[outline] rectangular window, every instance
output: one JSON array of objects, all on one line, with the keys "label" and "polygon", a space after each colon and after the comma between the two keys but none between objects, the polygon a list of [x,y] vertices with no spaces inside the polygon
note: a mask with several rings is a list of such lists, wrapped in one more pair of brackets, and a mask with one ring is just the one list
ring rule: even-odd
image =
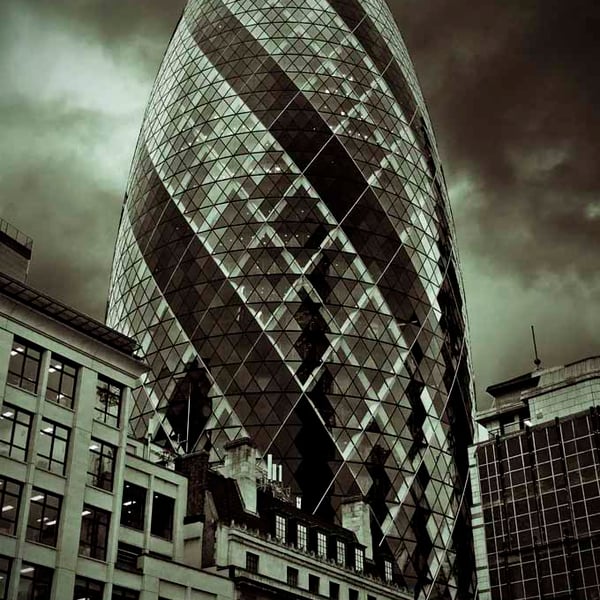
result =
[{"label": "rectangular window", "polygon": [[113,487],[116,447],[96,439],[92,438],[89,448],[89,454],[87,478],[87,483],[92,486],[105,490],[112,491]]},{"label": "rectangular window", "polygon": [[7,478],[0,477],[0,533],[11,535],[15,535],[22,490],[22,485]]},{"label": "rectangular window", "polygon": [[392,561],[388,560],[384,560],[384,571],[385,581],[390,582],[393,580],[393,565]]},{"label": "rectangular window", "polygon": [[299,523],[297,526],[297,546],[299,549],[306,550],[307,548],[307,527],[304,525]]},{"label": "rectangular window", "polygon": [[340,592],[340,585],[334,582],[330,582],[329,585],[329,598],[333,600],[339,600]]},{"label": "rectangular window", "polygon": [[348,594],[348,600],[358,600],[359,596],[358,590],[350,588],[349,587]]},{"label": "rectangular window", "polygon": [[256,554],[250,552],[246,552],[246,570],[252,573],[258,573],[259,565],[259,556]]},{"label": "rectangular window", "polygon": [[321,532],[317,532],[317,555],[323,557],[327,557],[327,536]]},{"label": "rectangular window", "polygon": [[35,488],[32,491],[26,537],[27,540],[44,544],[51,546],[56,546],[61,505],[62,500],[60,496]]},{"label": "rectangular window", "polygon": [[285,541],[287,536],[287,523],[286,518],[280,515],[275,515],[275,535],[277,539],[281,541]]},{"label": "rectangular window", "polygon": [[36,394],[38,385],[42,350],[36,346],[18,338],[13,341],[9,364],[8,379],[8,383]]},{"label": "rectangular window", "polygon": [[119,423],[123,388],[118,384],[106,378],[99,376],[97,384],[96,401],[96,419],[114,427],[118,427]]},{"label": "rectangular window", "polygon": [[106,554],[110,517],[110,513],[106,511],[90,506],[84,504],[84,509],[82,513],[79,552],[80,555],[101,560],[106,560]]},{"label": "rectangular window", "polygon": [[361,548],[355,548],[355,569],[360,572],[364,571],[364,550]]},{"label": "rectangular window", "polygon": [[43,419],[40,428],[40,436],[38,451],[37,466],[61,475],[65,475],[69,434],[69,430],[62,426]]},{"label": "rectangular window", "polygon": [[346,544],[342,541],[338,540],[336,543],[336,560],[339,564],[344,565],[346,561]]},{"label": "rectangular window", "polygon": [[173,533],[173,524],[175,504],[175,499],[158,493],[154,493],[153,498],[153,505],[151,525],[151,534],[167,540],[171,540]]},{"label": "rectangular window", "polygon": [[123,492],[123,496],[120,521],[121,525],[139,530],[144,530],[145,505],[146,501],[146,489],[131,483],[125,482]]},{"label": "rectangular window", "polygon": [[139,592],[129,589],[117,586],[113,586],[112,594],[111,596],[111,600],[139,600]]},{"label": "rectangular window", "polygon": [[6,557],[0,556],[0,600],[6,600],[8,594],[8,590],[9,578],[11,567],[11,559]]},{"label": "rectangular window", "polygon": [[87,600],[102,600],[104,588],[103,587],[103,583],[82,577],[77,576],[75,580],[73,600],[80,600],[84,598]]},{"label": "rectangular window", "polygon": [[8,456],[17,460],[26,460],[29,445],[29,441],[32,418],[31,414],[6,404],[4,404],[0,418],[0,455]]},{"label": "rectangular window", "polygon": [[52,569],[23,562],[21,567],[20,574],[18,592],[18,600],[50,600],[51,594],[53,571]]},{"label": "rectangular window", "polygon": [[371,595],[367,595],[367,600],[377,600],[377,598],[375,596]]},{"label": "rectangular window", "polygon": [[78,369],[77,365],[57,355],[52,354],[48,371],[48,381],[46,391],[46,399],[53,402],[69,408],[73,408]]},{"label": "rectangular window", "polygon": [[287,584],[291,586],[296,587],[298,586],[299,571],[295,568],[287,566]]},{"label": "rectangular window", "polygon": [[309,573],[308,580],[308,585],[310,593],[319,594],[320,582],[320,578],[317,576],[310,574]]},{"label": "rectangular window", "polygon": [[139,556],[143,554],[143,550],[141,548],[128,544],[119,542],[118,544],[116,562],[116,567],[123,570],[134,572],[137,570],[137,560]]}]

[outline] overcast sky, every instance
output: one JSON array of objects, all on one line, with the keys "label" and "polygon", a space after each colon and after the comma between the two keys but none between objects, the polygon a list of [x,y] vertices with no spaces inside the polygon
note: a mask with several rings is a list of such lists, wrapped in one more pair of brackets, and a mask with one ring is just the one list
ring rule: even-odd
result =
[{"label": "overcast sky", "polygon": [[[486,386],[530,370],[533,364],[529,324],[535,324],[543,366],[562,364],[600,352],[600,42],[600,3],[596,0],[389,0],[416,66],[432,118],[450,188],[465,281],[479,404],[486,405]],[[128,171],[143,112],[161,58],[183,5],[183,0],[1,0],[0,11],[0,216],[35,239],[30,284],[97,318],[103,318],[112,253]]]}]

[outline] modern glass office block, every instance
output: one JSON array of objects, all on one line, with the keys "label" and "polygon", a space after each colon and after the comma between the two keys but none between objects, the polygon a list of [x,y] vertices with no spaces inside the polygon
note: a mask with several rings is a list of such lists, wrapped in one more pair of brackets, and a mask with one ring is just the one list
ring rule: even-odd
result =
[{"label": "modern glass office block", "polygon": [[472,439],[472,391],[460,273],[445,182],[427,112],[410,59],[387,4],[382,0],[190,0],[171,40],[152,91],[133,160],[115,254],[108,317],[109,324],[138,340],[151,369],[135,393],[131,425],[137,437],[149,435],[177,453],[209,448],[217,459],[228,441],[248,436],[283,469],[283,485],[302,498],[302,506],[325,518],[339,520],[342,499],[362,495],[370,506],[374,548],[394,557],[393,577],[423,598],[472,597],[474,586],[470,525],[467,448]]}]

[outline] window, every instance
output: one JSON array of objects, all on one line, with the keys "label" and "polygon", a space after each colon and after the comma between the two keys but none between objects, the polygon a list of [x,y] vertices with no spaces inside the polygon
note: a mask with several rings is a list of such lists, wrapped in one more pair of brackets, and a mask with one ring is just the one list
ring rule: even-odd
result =
[{"label": "window", "polygon": [[317,555],[323,557],[327,557],[327,536],[321,532],[317,532]]},{"label": "window", "polygon": [[390,582],[393,580],[393,565],[392,561],[388,560],[384,560],[384,571],[385,581]]},{"label": "window", "polygon": [[5,478],[0,477],[0,533],[11,535],[15,535],[19,507],[21,499],[22,488],[21,484]]},{"label": "window", "polygon": [[89,448],[88,473],[88,484],[105,490],[112,491],[113,487],[114,471],[114,465],[116,450],[113,446],[101,441],[92,438]]},{"label": "window", "polygon": [[355,548],[355,569],[361,573],[364,569],[364,550],[361,548]]},{"label": "window", "polygon": [[120,521],[121,525],[139,530],[144,530],[144,523],[146,496],[146,489],[131,483],[126,482],[124,487]]},{"label": "window", "polygon": [[27,540],[44,544],[51,546],[56,546],[61,504],[61,497],[39,489],[33,488],[32,492],[26,536]]},{"label": "window", "polygon": [[78,367],[74,364],[59,356],[52,354],[48,371],[48,380],[46,392],[46,399],[69,408],[73,408]]},{"label": "window", "polygon": [[48,568],[23,562],[21,567],[18,591],[18,600],[50,600],[53,574],[53,570]]},{"label": "window", "polygon": [[158,493],[154,493],[153,498],[153,507],[151,525],[151,534],[168,540],[172,540],[173,528],[173,522],[175,503],[175,499]]},{"label": "window", "polygon": [[113,586],[111,600],[139,600],[139,592],[129,589],[117,586]]},{"label": "window", "polygon": [[310,593],[319,594],[320,582],[320,578],[317,576],[310,574],[309,573],[308,580],[308,585]]},{"label": "window", "polygon": [[287,584],[291,586],[296,587],[298,586],[299,571],[295,568],[287,566]]},{"label": "window", "polygon": [[24,461],[27,455],[29,443],[29,433],[31,428],[32,414],[4,404],[0,418],[0,455],[8,456],[18,460]]},{"label": "window", "polygon": [[348,600],[358,600],[359,596],[358,590],[350,588],[349,587],[348,594]]},{"label": "window", "polygon": [[259,556],[256,554],[250,552],[246,552],[246,570],[252,573],[258,573],[259,563]]},{"label": "window", "polygon": [[336,560],[339,564],[344,565],[346,560],[346,546],[344,542],[339,540],[336,543]]},{"label": "window", "polygon": [[299,523],[297,526],[297,546],[299,549],[306,550],[307,548],[307,527],[304,525]]},{"label": "window", "polygon": [[377,600],[377,598],[375,596],[371,595],[367,595],[367,600]]},{"label": "window", "polygon": [[118,384],[108,379],[99,376],[97,384],[96,401],[96,418],[101,421],[107,424],[115,427],[119,427],[120,414],[122,395],[122,387]]},{"label": "window", "polygon": [[339,599],[340,585],[334,582],[329,582],[329,597],[333,600],[337,600]]},{"label": "window", "polygon": [[8,379],[8,383],[34,393],[37,393],[37,388],[39,380],[39,375],[42,350],[37,347],[16,337],[13,342],[9,364]]},{"label": "window", "polygon": [[103,584],[93,580],[81,577],[76,577],[74,587],[73,600],[81,600],[83,597],[87,600],[102,600],[103,592]]},{"label": "window", "polygon": [[286,518],[280,515],[275,515],[275,536],[278,540],[282,541],[286,540],[287,527],[287,523]]},{"label": "window", "polygon": [[37,462],[37,466],[61,475],[65,474],[69,436],[69,430],[64,427],[43,419],[41,423],[40,436]]},{"label": "window", "polygon": [[141,548],[128,544],[119,542],[117,549],[116,566],[120,569],[135,572],[137,569],[137,559],[144,552]]},{"label": "window", "polygon": [[111,513],[91,506],[85,505],[82,514],[79,550],[80,555],[101,560],[106,560],[106,554],[108,533]]},{"label": "window", "polygon": [[1,556],[0,557],[0,600],[6,600],[8,593],[8,589],[9,577],[11,565],[11,559]]}]

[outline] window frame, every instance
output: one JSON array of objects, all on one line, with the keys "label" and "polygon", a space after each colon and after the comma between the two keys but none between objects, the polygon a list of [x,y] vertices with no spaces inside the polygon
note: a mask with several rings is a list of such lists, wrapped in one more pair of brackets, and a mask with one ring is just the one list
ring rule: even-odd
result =
[{"label": "window frame", "polygon": [[[114,475],[117,451],[117,447],[104,441],[92,437],[90,441],[87,476],[87,484],[98,489],[102,489],[106,491],[112,492],[114,485]],[[105,464],[104,460],[110,460],[110,471],[103,468]],[[112,455],[107,454],[107,450],[111,451]]]},{"label": "window frame", "polygon": [[308,526],[303,523],[297,523],[297,532],[296,548],[306,551],[308,550]]},{"label": "window frame", "polygon": [[326,534],[321,531],[316,531],[316,553],[318,557],[327,558],[328,543],[328,539]]},{"label": "window frame", "polygon": [[364,572],[364,567],[365,553],[363,548],[357,547],[356,546],[354,554],[354,561],[355,570],[359,572]]},{"label": "window frame", "polygon": [[[29,500],[30,504],[27,527],[26,528],[26,540],[32,542],[41,544],[55,548],[57,545],[61,514],[62,504],[62,497],[56,494],[37,488],[33,488]],[[45,532],[43,528],[44,524],[54,527],[54,532],[49,541],[45,539]],[[33,523],[32,520],[36,515],[32,509],[33,504],[40,505],[40,518]],[[55,501],[56,506],[48,502],[49,498]],[[32,536],[31,532],[35,533]]]},{"label": "window frame", "polygon": [[[12,386],[37,395],[40,381],[40,374],[42,358],[44,351],[42,348],[22,338],[15,336],[13,340],[10,355],[9,365],[7,375],[7,383]],[[35,366],[36,373],[34,380],[26,376],[25,372],[27,368],[32,362]],[[19,369],[14,370],[14,359],[18,354],[23,356]],[[28,386],[23,385],[24,381],[30,382]],[[32,353],[38,353],[37,357],[32,356]]]},{"label": "window frame", "polygon": [[2,555],[0,555],[0,575],[4,575],[0,579],[4,584],[0,586],[0,600],[7,600],[8,596],[8,591],[11,580],[11,572],[13,560],[12,558]]},{"label": "window frame", "polygon": [[[176,503],[176,499],[172,497],[154,491],[152,499],[152,514],[150,528],[150,534],[165,540],[172,541],[174,529],[174,519]],[[165,514],[169,514],[169,520],[165,519]],[[157,501],[160,503],[157,508]],[[165,524],[169,525],[166,528]]]},{"label": "window frame", "polygon": [[247,551],[245,556],[246,560],[246,571],[251,573],[258,574],[259,571],[260,557],[258,554],[251,552]]},{"label": "window frame", "polygon": [[283,515],[277,514],[275,516],[275,536],[277,540],[284,542],[287,540],[287,519]]},{"label": "window frame", "polygon": [[[46,387],[45,397],[47,401],[72,409],[74,405],[77,384],[80,366],[73,362],[57,354],[51,353],[50,360],[50,364],[48,368],[48,379]],[[67,391],[65,381],[72,380],[71,393]],[[55,378],[59,378],[58,379],[57,389],[53,388]],[[54,378],[54,373],[60,374]]]},{"label": "window frame", "polygon": [[[64,476],[66,471],[70,438],[70,429],[64,426],[44,418],[40,422],[40,427],[39,434],[50,439],[49,455],[41,453],[40,441],[37,447],[36,467]],[[54,457],[55,451],[59,442],[64,442],[64,453],[62,459]]]},{"label": "window frame", "polygon": [[[83,556],[97,560],[106,561],[110,528],[111,512],[86,504],[84,504],[81,516],[81,525],[78,552],[79,556]],[[85,552],[86,548],[90,552]],[[103,536],[103,544],[101,541]]]},{"label": "window frame", "polygon": [[[120,523],[122,526],[139,531],[144,531],[145,525],[146,505],[148,490],[141,486],[125,481],[123,488],[123,494],[121,506]],[[136,513],[132,514],[135,509],[129,508],[136,504],[141,508]],[[138,491],[142,492],[137,495]]]},{"label": "window frame", "polygon": [[[23,492],[23,484],[19,482],[0,475],[0,534],[15,536],[19,517],[21,501]],[[14,513],[14,519],[6,517],[7,513]],[[4,524],[5,522],[11,525],[5,531]],[[9,489],[8,486],[14,486],[16,490]]]},{"label": "window frame", "polygon": [[393,565],[392,561],[388,559],[384,559],[384,578],[386,582],[392,582],[393,580]]},{"label": "window frame", "polygon": [[[124,386],[107,377],[98,374],[96,388],[95,419],[109,426],[117,428],[119,427],[121,420],[122,405]],[[116,407],[116,413],[110,410],[110,406]]]},{"label": "window frame", "polygon": [[336,540],[336,562],[343,566],[346,564],[346,545],[345,541],[341,540]]},{"label": "window frame", "polygon": [[308,576],[308,591],[314,594],[319,594],[320,586],[320,577],[316,575],[309,573]]},{"label": "window frame", "polygon": [[299,571],[296,567],[287,566],[286,575],[286,580],[288,585],[294,587],[298,587],[299,577]]},{"label": "window frame", "polygon": [[[79,598],[84,597],[90,600],[102,600],[104,589],[104,583],[100,581],[76,575],[73,590],[73,600],[79,600]],[[84,587],[84,591],[78,590],[78,588]]]},{"label": "window frame", "polygon": [[[10,433],[8,442],[0,437],[0,447],[7,446],[8,450],[5,455],[13,459],[21,461],[26,461],[28,456],[31,443],[31,432],[33,420],[33,415],[29,412],[5,403],[2,408],[2,413],[0,413],[0,420],[10,420],[11,424],[10,429]],[[15,443],[16,433],[19,428],[27,430],[24,446]]]},{"label": "window frame", "polygon": [[139,600],[139,591],[128,588],[121,586],[117,586],[113,585],[111,596],[111,600]]},{"label": "window frame", "polygon": [[[26,562],[23,562],[19,573],[18,592],[18,596],[19,600],[37,600],[41,598],[50,598],[54,574],[54,570],[48,567]],[[29,580],[31,582],[27,590],[22,590],[22,582]],[[47,595],[37,595],[44,592],[45,590]],[[39,584],[43,587],[40,589],[36,588]]]}]

